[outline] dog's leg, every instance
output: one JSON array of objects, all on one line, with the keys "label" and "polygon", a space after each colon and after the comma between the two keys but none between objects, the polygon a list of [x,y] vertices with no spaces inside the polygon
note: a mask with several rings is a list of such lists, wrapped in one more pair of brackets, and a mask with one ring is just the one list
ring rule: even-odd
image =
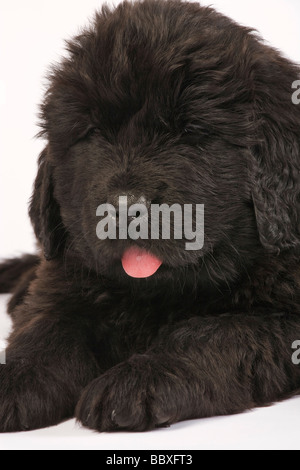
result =
[{"label": "dog's leg", "polygon": [[17,317],[23,320],[22,327],[17,328],[9,339],[9,345],[6,352],[6,364],[0,365],[0,432],[11,432],[41,428],[56,424],[74,415],[75,406],[82,390],[89,382],[100,374],[96,361],[88,346],[89,336],[86,319],[82,319],[82,311],[79,316],[76,305],[72,304],[61,315],[62,305],[53,303],[47,307],[41,303],[41,313],[38,312],[38,297],[37,306],[31,310],[31,319],[28,318],[28,305],[27,301],[21,307]]},{"label": "dog's leg", "polygon": [[154,346],[144,355],[136,355],[128,361],[114,367],[88,385],[81,398],[76,411],[77,418],[86,426],[101,431],[127,430],[142,431],[188,419],[237,413],[256,406],[266,405],[294,394],[300,389],[300,366],[292,362],[293,351],[292,345],[296,340],[300,340],[300,315],[270,314],[264,316],[258,315],[226,314],[213,317],[195,318],[162,332]]}]

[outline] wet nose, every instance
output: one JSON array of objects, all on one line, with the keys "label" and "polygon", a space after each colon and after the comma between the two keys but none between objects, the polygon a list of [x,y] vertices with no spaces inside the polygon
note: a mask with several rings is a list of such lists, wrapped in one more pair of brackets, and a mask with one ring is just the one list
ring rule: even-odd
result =
[{"label": "wet nose", "polygon": [[119,225],[121,218],[125,219],[131,221],[146,214],[150,208],[151,203],[147,199],[144,195],[136,195],[129,193],[121,193],[119,194],[115,194],[108,198],[108,202],[114,209],[111,214],[116,220],[116,224]]}]

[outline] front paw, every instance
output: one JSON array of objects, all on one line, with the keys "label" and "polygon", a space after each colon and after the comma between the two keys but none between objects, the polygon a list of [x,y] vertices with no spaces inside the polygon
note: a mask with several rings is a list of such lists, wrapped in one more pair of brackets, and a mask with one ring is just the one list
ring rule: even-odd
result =
[{"label": "front paw", "polygon": [[65,399],[57,394],[57,384],[49,371],[40,366],[26,365],[22,360],[15,364],[0,365],[0,433],[26,431],[45,427],[56,424],[64,418],[61,414],[66,412],[67,408],[62,408],[61,401]]},{"label": "front paw", "polygon": [[180,420],[180,416],[184,405],[184,397],[179,393],[180,385],[175,375],[167,372],[158,360],[154,360],[149,356],[134,356],[127,362],[117,365],[95,380],[84,390],[76,409],[76,417],[86,427],[102,432],[123,430],[132,431],[144,431],[153,429],[157,427],[164,427]]}]

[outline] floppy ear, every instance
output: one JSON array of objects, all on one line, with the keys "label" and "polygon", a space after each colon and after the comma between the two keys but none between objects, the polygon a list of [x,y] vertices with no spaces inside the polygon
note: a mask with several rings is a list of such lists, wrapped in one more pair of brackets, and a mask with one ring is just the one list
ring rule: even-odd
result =
[{"label": "floppy ear", "polygon": [[31,200],[29,213],[34,229],[36,235],[44,250],[45,258],[49,260],[56,258],[63,246],[65,238],[65,232],[60,213],[60,208],[54,197],[53,177],[51,164],[47,160],[47,147],[41,154],[39,158],[38,169],[38,173],[35,181],[33,194]]},{"label": "floppy ear", "polygon": [[300,248],[300,105],[293,104],[292,97],[294,91],[292,87],[299,74],[298,67],[279,55],[277,51],[262,45],[261,58],[255,64],[253,85],[255,97],[254,110],[256,126],[257,145],[251,149],[250,168],[250,179],[258,229],[262,245],[269,251],[277,254],[284,250]]}]

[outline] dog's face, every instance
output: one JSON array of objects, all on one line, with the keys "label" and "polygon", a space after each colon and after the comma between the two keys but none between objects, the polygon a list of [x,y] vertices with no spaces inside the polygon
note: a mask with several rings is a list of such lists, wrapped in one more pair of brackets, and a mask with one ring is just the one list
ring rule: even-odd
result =
[{"label": "dog's face", "polygon": [[[242,257],[255,246],[255,221],[247,179],[246,156],[243,150],[230,144],[220,137],[213,140],[197,137],[198,144],[194,142],[195,136],[193,130],[190,134],[175,128],[154,128],[157,117],[149,104],[148,109],[140,112],[138,117],[133,116],[131,121],[122,123],[120,129],[112,124],[109,141],[99,127],[75,143],[68,151],[63,162],[56,165],[53,171],[55,186],[54,195],[59,204],[63,223],[70,235],[73,250],[77,252],[85,264],[105,274],[126,278],[120,261],[129,246],[138,246],[150,252],[162,260],[162,265],[155,277],[180,268],[199,268],[203,258],[217,267],[215,256],[220,259],[228,257],[229,265],[236,257],[236,250]],[[127,196],[129,202],[146,201],[150,204],[178,204],[183,208],[188,204],[204,204],[205,218],[205,242],[202,250],[186,250],[186,238],[175,239],[172,225],[169,239],[152,240],[150,231],[148,240],[99,239],[96,234],[96,227],[99,220],[96,216],[97,207],[108,202],[117,207],[119,196]],[[154,123],[146,123],[145,112],[152,113]],[[152,102],[150,93],[146,100]],[[151,221],[149,213],[149,226]]]},{"label": "dog's face", "polygon": [[[194,4],[150,0],[134,5],[123,3],[113,12],[104,9],[91,28],[69,44],[70,55],[52,74],[50,87],[42,107],[43,127],[49,143],[41,156],[39,173],[31,208],[31,215],[36,232],[49,258],[57,256],[75,258],[88,268],[125,282],[133,282],[122,269],[121,258],[130,246],[137,245],[162,261],[162,266],[151,279],[158,282],[168,278],[188,279],[189,275],[218,283],[235,281],[260,255],[263,247],[273,252],[297,247],[299,242],[297,220],[299,180],[295,176],[299,168],[299,139],[296,131],[300,121],[299,111],[291,101],[291,83],[297,79],[295,67],[258,41],[250,32],[211,10]],[[204,247],[200,250],[186,250],[185,239],[174,239],[158,240],[101,240],[96,236],[97,206],[107,203],[115,204],[119,196],[127,196],[130,202],[145,201],[149,204],[204,204]],[[272,71],[276,71],[277,88],[271,81]],[[293,200],[297,207],[288,206],[288,200]]]}]

